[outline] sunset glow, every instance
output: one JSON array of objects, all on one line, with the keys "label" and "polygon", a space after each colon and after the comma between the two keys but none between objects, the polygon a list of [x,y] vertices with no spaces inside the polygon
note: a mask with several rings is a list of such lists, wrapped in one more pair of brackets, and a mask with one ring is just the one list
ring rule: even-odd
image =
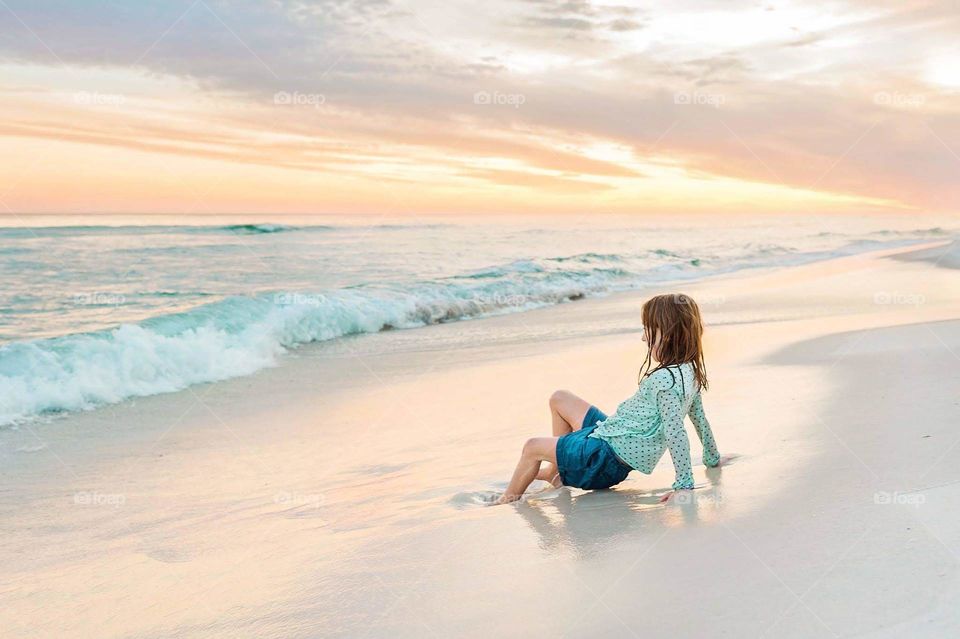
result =
[{"label": "sunset glow", "polygon": [[602,4],[578,0],[555,6],[536,2],[451,3],[169,2],[82,5],[9,1],[0,6],[0,82],[1,213],[277,213],[752,212],[951,211],[960,193],[960,104],[955,42],[959,18],[949,5],[835,3],[830,10],[788,2],[735,6]]}]

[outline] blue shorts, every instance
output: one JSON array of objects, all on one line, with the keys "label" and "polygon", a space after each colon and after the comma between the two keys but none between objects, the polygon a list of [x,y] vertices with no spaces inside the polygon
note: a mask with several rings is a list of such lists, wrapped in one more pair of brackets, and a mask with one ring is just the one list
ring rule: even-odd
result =
[{"label": "blue shorts", "polygon": [[632,469],[617,457],[609,443],[601,439],[588,437],[596,428],[598,423],[607,419],[606,415],[595,406],[591,406],[585,416],[581,429],[560,437],[556,447],[556,455],[559,474],[564,485],[585,489],[603,489],[611,487],[623,481]]}]

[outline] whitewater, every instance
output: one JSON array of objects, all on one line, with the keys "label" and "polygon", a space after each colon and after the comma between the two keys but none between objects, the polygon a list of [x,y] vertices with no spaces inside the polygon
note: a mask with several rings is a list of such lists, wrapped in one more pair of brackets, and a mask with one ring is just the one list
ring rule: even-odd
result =
[{"label": "whitewater", "polygon": [[739,238],[756,236],[757,220],[726,222],[642,220],[630,223],[593,217],[588,224],[406,222],[359,225],[343,219],[296,224],[266,223],[165,225],[159,224],[0,227],[0,271],[6,283],[0,295],[0,426],[76,410],[82,410],[250,374],[280,364],[289,351],[303,344],[530,310],[589,297],[699,279],[753,268],[782,267],[864,251],[956,237],[956,229],[893,227],[883,220],[818,220],[801,218],[763,228],[764,243],[743,243]]}]

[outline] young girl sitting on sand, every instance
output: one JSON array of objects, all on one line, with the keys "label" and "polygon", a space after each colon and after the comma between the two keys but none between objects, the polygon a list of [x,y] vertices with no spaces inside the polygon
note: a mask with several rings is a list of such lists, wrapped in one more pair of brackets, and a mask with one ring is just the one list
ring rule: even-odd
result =
[{"label": "young girl sitting on sand", "polygon": [[[534,479],[585,489],[605,489],[622,482],[633,469],[649,475],[669,447],[676,474],[673,490],[694,489],[689,450],[689,440],[684,427],[684,416],[689,415],[702,444],[704,464],[711,467],[719,465],[720,459],[716,444],[702,405],[700,390],[708,387],[701,342],[703,328],[699,308],[690,297],[678,293],[652,297],[642,306],[643,340],[648,344],[648,353],[640,373],[639,390],[619,406],[614,416],[609,418],[596,407],[567,391],[557,391],[550,397],[553,437],[530,438],[523,447],[522,455],[507,489],[497,502],[501,504],[518,500]],[[652,360],[658,365],[652,369]]]}]

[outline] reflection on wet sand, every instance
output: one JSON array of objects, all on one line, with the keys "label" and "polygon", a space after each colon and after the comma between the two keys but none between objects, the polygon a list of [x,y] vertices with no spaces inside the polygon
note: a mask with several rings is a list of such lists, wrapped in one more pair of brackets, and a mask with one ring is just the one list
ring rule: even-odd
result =
[{"label": "reflection on wet sand", "polygon": [[710,522],[718,518],[722,512],[721,467],[704,469],[707,481],[692,491],[683,491],[673,495],[665,504],[661,500],[669,491],[664,489],[651,491],[622,486],[611,490],[583,491],[564,487],[558,490],[548,490],[531,497],[516,505],[516,511],[537,534],[541,549],[552,551],[562,550],[585,559],[615,546],[617,539],[635,537],[637,532],[645,528],[687,526]]}]

